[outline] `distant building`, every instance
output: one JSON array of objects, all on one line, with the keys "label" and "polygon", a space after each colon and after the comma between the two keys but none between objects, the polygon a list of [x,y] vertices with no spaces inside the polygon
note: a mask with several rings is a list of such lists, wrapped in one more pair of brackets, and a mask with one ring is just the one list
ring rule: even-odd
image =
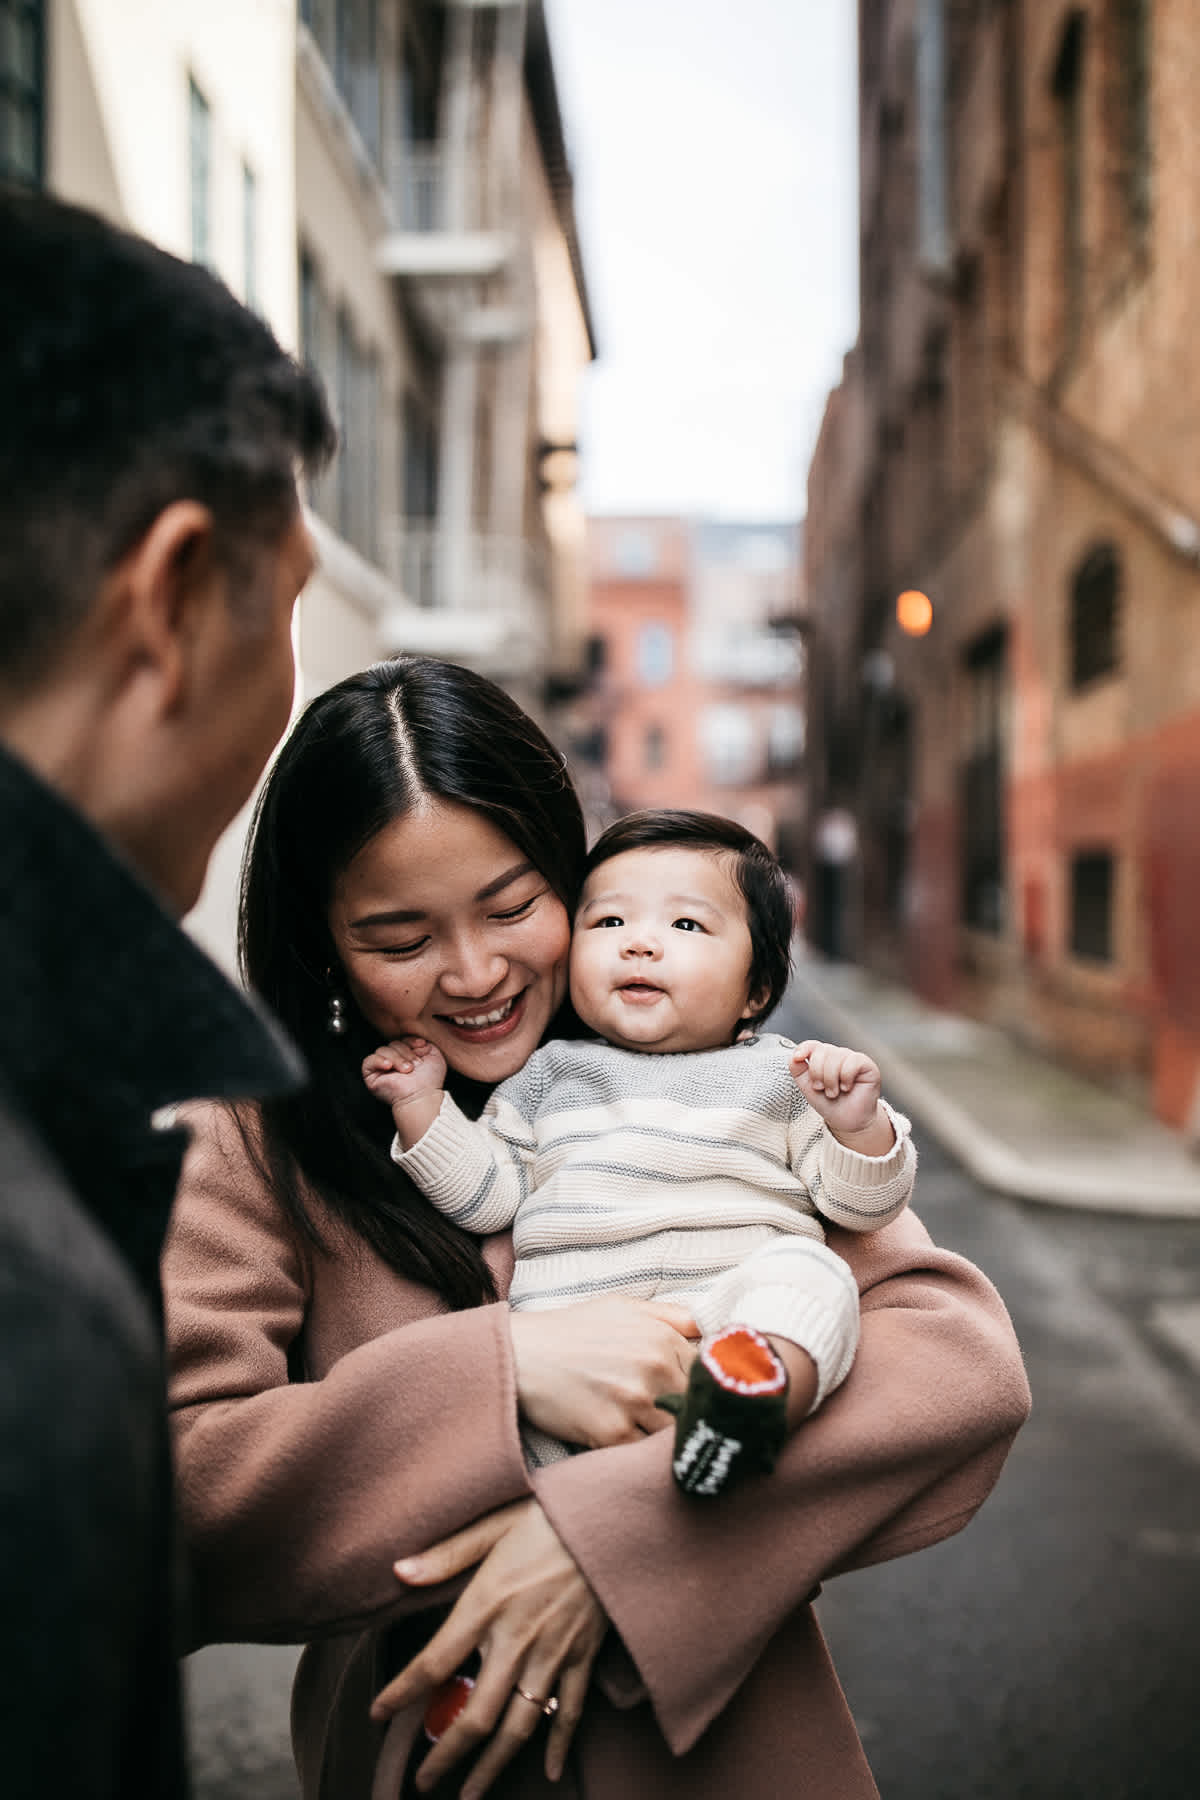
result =
[{"label": "distant building", "polygon": [[[308,498],[322,566],[301,601],[298,645],[306,695],[397,649],[418,648],[479,666],[542,714],[547,682],[575,672],[582,610],[582,518],[574,497],[577,381],[594,350],[555,81],[541,0],[304,0],[250,5],[237,0],[16,0],[0,5],[0,177],[46,186],[211,267],[326,378],[343,441],[336,464]],[[212,950],[229,958],[234,877],[243,827],[235,827],[220,848],[194,926]]]},{"label": "distant building", "polygon": [[[1200,863],[1200,470],[1193,452],[1200,399],[1200,268],[1193,239],[1200,150],[1194,127],[1200,12],[1186,0],[1022,0],[966,7],[939,0],[860,0],[861,331],[825,418],[809,478],[807,570],[814,714],[820,718],[817,819],[850,818],[840,866],[812,839],[815,936],[911,981],[921,993],[1000,1022],[1105,1078],[1147,1084],[1160,1117],[1183,1123],[1200,1094],[1200,936],[1192,926]],[[909,588],[933,599],[933,629],[910,638],[896,624],[896,596]]]},{"label": "distant building", "polygon": [[574,708],[571,747],[595,825],[645,805],[698,808],[735,816],[794,863],[803,848],[805,729],[799,689],[802,655],[794,626],[800,603],[800,530],[794,523],[745,524],[671,518],[595,518],[588,525],[590,575],[586,639],[587,689]]}]

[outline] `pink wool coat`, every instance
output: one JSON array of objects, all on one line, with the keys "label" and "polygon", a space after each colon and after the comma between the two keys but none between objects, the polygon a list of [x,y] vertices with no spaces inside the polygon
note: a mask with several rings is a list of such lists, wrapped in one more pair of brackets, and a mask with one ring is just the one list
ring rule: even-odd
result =
[{"label": "pink wool coat", "polygon": [[[963,1527],[991,1489],[1030,1401],[1020,1355],[1002,1302],[977,1269],[936,1247],[911,1213],[868,1237],[829,1231],[859,1280],[863,1324],[857,1360],[844,1386],[792,1438],[776,1472],[709,1506],[681,1497],[670,1476],[671,1432],[577,1456],[529,1476],[521,1453],[507,1311],[501,1303],[449,1315],[430,1290],[398,1276],[335,1221],[324,1254],[297,1236],[250,1164],[233,1123],[218,1109],[200,1109],[164,1262],[178,1482],[194,1583],[194,1641],[306,1642],[292,1707],[304,1800],[369,1800],[383,1732],[366,1718],[370,1697],[445,1616],[405,1597],[390,1565],[499,1505],[534,1491],[613,1623],[564,1780],[545,1782],[540,1733],[493,1790],[499,1800],[730,1800],[865,1800],[877,1792],[808,1601],[827,1576],[927,1546]],[[486,1245],[502,1288],[512,1265],[507,1237]]]}]

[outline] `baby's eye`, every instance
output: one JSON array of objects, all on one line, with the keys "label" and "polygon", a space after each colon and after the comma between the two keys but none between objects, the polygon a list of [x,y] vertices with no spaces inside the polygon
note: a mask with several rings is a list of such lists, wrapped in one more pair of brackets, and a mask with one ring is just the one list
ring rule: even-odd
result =
[{"label": "baby's eye", "polygon": [[672,928],[684,931],[701,932],[705,929],[700,922],[692,918],[683,917],[672,921]]},{"label": "baby's eye", "polygon": [[595,928],[605,929],[610,928],[620,928],[624,923],[623,919],[616,915],[607,915],[595,921]]}]

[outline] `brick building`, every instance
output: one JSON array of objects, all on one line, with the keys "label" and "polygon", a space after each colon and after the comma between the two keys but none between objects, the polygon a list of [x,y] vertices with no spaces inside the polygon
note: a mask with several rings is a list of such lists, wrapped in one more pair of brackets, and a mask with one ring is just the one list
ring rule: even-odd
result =
[{"label": "brick building", "polygon": [[[858,837],[836,870],[815,840],[816,934],[909,981],[924,995],[998,1021],[1098,1075],[1146,1087],[1161,1117],[1180,1124],[1195,1113],[1200,1077],[1200,939],[1189,910],[1200,869],[1200,465],[1191,453],[1200,398],[1200,344],[1189,324],[1200,296],[1197,226],[1200,148],[1192,117],[1200,70],[1200,12],[1186,0],[860,0],[861,335],[827,411],[809,478],[807,574],[814,712],[820,715],[819,818],[851,814]],[[932,597],[935,622],[925,637],[906,637],[895,619],[898,593],[915,587]]]},{"label": "brick building", "polygon": [[794,863],[799,857],[804,817],[801,778],[805,718],[800,703],[801,660],[795,636],[787,629],[795,613],[800,576],[800,538],[795,524],[746,524],[670,518],[603,518],[589,521],[588,686],[575,708],[572,754],[594,827],[638,806],[692,807],[735,816]]}]

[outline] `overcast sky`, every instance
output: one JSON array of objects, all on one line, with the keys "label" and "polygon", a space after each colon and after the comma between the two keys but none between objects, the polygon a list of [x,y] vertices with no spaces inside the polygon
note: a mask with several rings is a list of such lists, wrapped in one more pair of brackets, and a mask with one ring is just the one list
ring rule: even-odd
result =
[{"label": "overcast sky", "polygon": [[600,357],[585,380],[582,497],[587,510],[704,513],[747,519],[793,518],[803,512],[805,472],[827,394],[857,330],[856,0],[546,0]]}]

